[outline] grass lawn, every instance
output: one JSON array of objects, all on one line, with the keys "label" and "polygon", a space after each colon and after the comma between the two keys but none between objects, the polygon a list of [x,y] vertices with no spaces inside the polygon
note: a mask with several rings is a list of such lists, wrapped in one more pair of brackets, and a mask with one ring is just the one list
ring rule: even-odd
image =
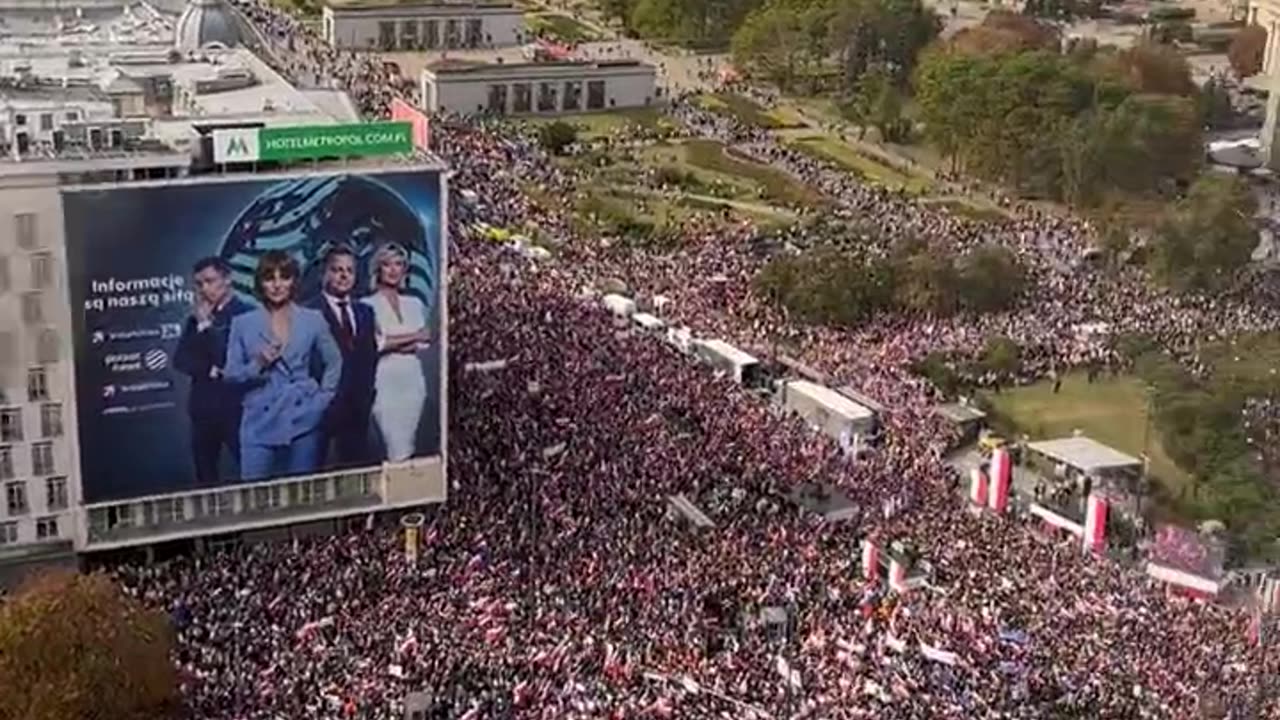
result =
[{"label": "grass lawn", "polygon": [[790,143],[792,147],[813,157],[831,162],[871,182],[892,188],[903,188],[908,192],[914,194],[923,194],[933,186],[928,178],[898,170],[870,157],[850,146],[834,138],[826,136],[811,136],[797,139]]},{"label": "grass lawn", "polygon": [[552,12],[527,14],[525,18],[528,29],[536,35],[544,35],[568,43],[590,42],[600,39],[598,34],[590,27],[569,16]]},{"label": "grass lawn", "polygon": [[631,109],[537,117],[521,118],[530,123],[536,125],[543,125],[558,121],[574,125],[578,130],[580,139],[585,141],[610,136],[631,126],[637,126],[648,129],[657,129],[665,121],[660,113],[654,108],[633,108]]},{"label": "grass lawn", "polygon": [[[1101,376],[1091,385],[1084,374],[1070,374],[1064,378],[1059,394],[1052,393],[1052,383],[1047,381],[998,393],[985,394],[1001,420],[1011,423],[1019,432],[1027,434],[1033,441],[1068,436],[1078,428],[1088,437],[1136,457],[1141,457],[1147,421],[1147,401],[1143,383],[1134,376]],[[1162,494],[1175,499],[1189,483],[1188,475],[1170,459],[1161,445],[1158,431],[1152,426],[1149,437],[1150,474],[1163,490]]]},{"label": "grass lawn", "polygon": [[704,94],[697,99],[698,105],[709,111],[732,116],[745,125],[762,129],[802,128],[807,126],[803,119],[796,113],[784,107],[769,109],[749,98],[735,93],[723,93]]},{"label": "grass lawn", "polygon": [[981,205],[969,200],[956,197],[925,199],[924,203],[935,207],[944,208],[954,215],[981,222],[994,222],[1005,221],[1009,219],[1009,215],[994,205],[986,204]]},{"label": "grass lawn", "polygon": [[734,178],[749,179],[758,185],[760,197],[768,201],[789,206],[803,206],[820,207],[825,206],[829,203],[815,190],[798,182],[788,174],[760,163],[729,155],[722,143],[708,140],[690,140],[681,145],[684,162],[694,167]]}]

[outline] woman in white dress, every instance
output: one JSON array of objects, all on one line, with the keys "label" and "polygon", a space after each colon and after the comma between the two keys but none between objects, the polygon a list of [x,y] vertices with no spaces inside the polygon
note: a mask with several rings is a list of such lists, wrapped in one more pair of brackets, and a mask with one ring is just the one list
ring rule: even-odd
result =
[{"label": "woman in white dress", "polygon": [[427,327],[426,309],[419,299],[401,292],[408,277],[408,253],[402,246],[392,243],[383,245],[376,250],[373,258],[372,281],[373,292],[363,300],[374,311],[379,358],[375,378],[375,395],[373,414],[386,448],[387,460],[395,462],[406,460],[414,454],[418,426],[426,399],[426,385],[419,353],[428,347],[431,335]]}]

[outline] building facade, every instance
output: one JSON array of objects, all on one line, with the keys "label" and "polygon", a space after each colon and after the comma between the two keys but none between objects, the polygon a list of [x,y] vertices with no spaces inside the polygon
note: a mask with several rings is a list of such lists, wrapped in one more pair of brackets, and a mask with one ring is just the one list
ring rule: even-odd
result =
[{"label": "building facade", "polygon": [[406,3],[330,4],[322,10],[322,32],[324,39],[335,48],[374,50],[440,50],[508,47],[520,44],[525,37],[522,10],[509,3],[414,2]]},{"label": "building facade", "polygon": [[603,111],[652,105],[658,100],[655,82],[656,72],[653,66],[637,61],[628,60],[608,62],[571,62],[473,65],[443,63],[423,69],[421,87],[424,108],[430,112],[479,113],[522,115]]}]

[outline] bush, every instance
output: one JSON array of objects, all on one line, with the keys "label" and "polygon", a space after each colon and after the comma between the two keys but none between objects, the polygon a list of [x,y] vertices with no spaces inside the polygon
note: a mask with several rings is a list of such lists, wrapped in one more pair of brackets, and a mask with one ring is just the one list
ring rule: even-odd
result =
[{"label": "bush", "polygon": [[576,127],[566,122],[557,120],[541,127],[538,132],[538,139],[541,146],[553,155],[562,155],[567,147],[577,142],[578,131]]},{"label": "bush", "polygon": [[1195,9],[1176,6],[1162,6],[1151,9],[1147,14],[1147,21],[1153,23],[1175,21],[1189,21],[1194,20],[1196,13]]}]

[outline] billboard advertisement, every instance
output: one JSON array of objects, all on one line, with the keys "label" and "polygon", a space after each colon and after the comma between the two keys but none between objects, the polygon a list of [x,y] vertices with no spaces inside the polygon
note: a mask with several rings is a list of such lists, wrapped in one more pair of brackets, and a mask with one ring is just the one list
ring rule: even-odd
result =
[{"label": "billboard advertisement", "polygon": [[63,200],[74,331],[75,375],[84,500],[96,503],[364,467],[440,455],[445,353],[443,178],[439,170],[396,170],[388,172],[233,178],[67,190]]}]

